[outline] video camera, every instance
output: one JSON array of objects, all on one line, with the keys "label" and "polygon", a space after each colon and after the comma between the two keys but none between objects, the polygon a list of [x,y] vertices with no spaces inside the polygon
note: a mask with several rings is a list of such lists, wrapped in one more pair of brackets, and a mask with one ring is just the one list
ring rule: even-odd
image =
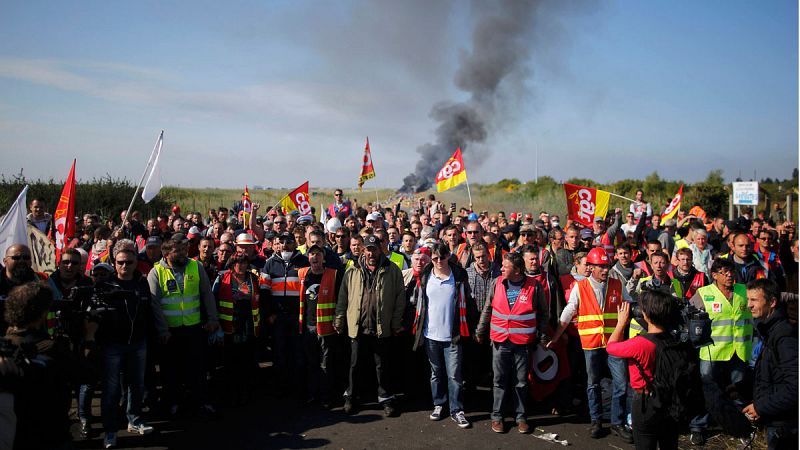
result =
[{"label": "video camera", "polygon": [[0,337],[0,356],[11,360],[18,366],[24,367],[25,365],[29,365],[38,353],[36,345],[32,343],[26,343],[19,345],[15,344],[9,338]]},{"label": "video camera", "polygon": [[[696,348],[700,348],[714,343],[711,337],[711,321],[707,312],[699,309],[692,305],[688,300],[681,298],[675,298],[680,306],[675,317],[672,321],[672,328],[668,331],[680,342],[690,342]],[[642,308],[639,302],[631,303],[631,315],[640,323],[644,325],[645,321],[643,317]]]}]

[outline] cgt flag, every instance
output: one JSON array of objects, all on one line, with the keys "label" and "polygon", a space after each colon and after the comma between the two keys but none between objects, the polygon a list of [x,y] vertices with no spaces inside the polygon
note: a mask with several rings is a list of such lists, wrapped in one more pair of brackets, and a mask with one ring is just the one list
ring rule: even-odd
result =
[{"label": "cgt flag", "polygon": [[595,217],[605,217],[609,206],[610,194],[609,192],[583,186],[574,185],[565,183],[564,187],[567,200],[568,218],[590,228],[593,224]]},{"label": "cgt flag", "polygon": [[558,341],[551,350],[539,343],[531,353],[530,362],[530,368],[528,377],[529,381],[529,391],[532,398],[536,401],[541,401],[554,392],[561,381],[569,377],[571,373],[568,361],[566,341]]},{"label": "cgt flag", "polygon": [[368,137],[367,136],[366,142],[362,164],[361,174],[359,178],[358,185],[359,192],[360,190],[361,192],[364,182],[375,177],[375,172],[372,159],[371,154]]},{"label": "cgt flag", "polygon": [[60,260],[61,254],[75,234],[75,223],[74,219],[75,211],[75,170],[76,160],[74,160],[63,189],[57,206],[54,214],[55,234],[55,251],[56,265]]},{"label": "cgt flag", "polygon": [[467,176],[461,153],[460,147],[455,152],[438,173],[436,177],[436,186],[439,193],[450,189],[466,181],[467,180]]},{"label": "cgt flag", "polygon": [[252,213],[252,204],[248,188],[246,184],[244,192],[242,196],[242,220],[244,224],[244,228],[247,229],[249,228],[249,224],[250,216]]},{"label": "cgt flag", "polygon": [[679,211],[682,200],[682,191],[684,187],[682,183],[677,193],[670,203],[664,211],[661,217],[660,225],[664,226],[663,225]]},{"label": "cgt flag", "polygon": [[306,181],[283,198],[280,202],[280,204],[286,213],[296,210],[298,210],[301,215],[310,215],[312,212],[310,202],[308,181]]}]

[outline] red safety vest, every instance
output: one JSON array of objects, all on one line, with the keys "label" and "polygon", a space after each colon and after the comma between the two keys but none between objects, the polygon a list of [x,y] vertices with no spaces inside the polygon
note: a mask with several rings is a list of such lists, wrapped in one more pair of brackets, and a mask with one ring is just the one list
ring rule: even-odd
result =
[{"label": "red safety vest", "polygon": [[[335,290],[336,270],[325,267],[317,294],[316,317],[316,328],[318,336],[326,336],[334,334],[335,330],[333,326],[333,321],[335,313],[337,294]],[[304,306],[306,295],[306,280],[310,267],[305,267],[298,270],[298,275],[300,280],[299,321],[299,327],[301,334],[304,320]]]},{"label": "red safety vest", "polygon": [[[233,317],[235,314],[231,281],[232,275],[232,271],[223,272],[219,291],[217,295],[220,326],[225,334],[233,334]],[[260,331],[260,320],[259,299],[258,278],[248,271],[248,276],[251,282],[251,310],[254,328],[254,335],[259,337]]]},{"label": "red safety vest", "polygon": [[705,275],[702,271],[695,274],[695,275],[683,296],[687,299],[691,299],[694,295],[697,290],[705,285]]},{"label": "red safety vest", "polygon": [[490,339],[495,342],[504,342],[509,339],[512,343],[522,345],[532,343],[536,336],[537,324],[535,307],[534,303],[535,299],[536,282],[531,277],[526,277],[518,297],[512,308],[509,307],[503,276],[497,277],[492,303],[492,313],[490,327]]},{"label": "red safety vest", "polygon": [[601,310],[593,289],[588,278],[576,282],[579,296],[578,317],[577,327],[583,350],[591,350],[605,347],[611,334],[616,327],[618,307],[622,301],[622,288],[620,280],[609,278],[606,285],[605,302],[603,310]]}]

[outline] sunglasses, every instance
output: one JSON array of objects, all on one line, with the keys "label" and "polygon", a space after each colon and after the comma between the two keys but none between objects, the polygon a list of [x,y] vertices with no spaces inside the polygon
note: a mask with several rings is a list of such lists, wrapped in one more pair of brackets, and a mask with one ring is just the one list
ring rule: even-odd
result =
[{"label": "sunglasses", "polygon": [[278,224],[278,225],[286,223],[285,221],[273,221],[273,224]]},{"label": "sunglasses", "polygon": [[31,256],[29,255],[13,255],[8,257],[9,258],[14,261],[21,261],[19,260],[29,261],[31,260]]},{"label": "sunglasses", "polygon": [[137,261],[131,260],[119,260],[114,262],[118,265],[122,265],[129,266],[127,265],[132,265]]},{"label": "sunglasses", "polygon": [[469,230],[465,232],[467,233],[466,234],[470,235],[471,234],[475,234],[480,233],[476,230],[473,231]]},{"label": "sunglasses", "polygon": [[535,234],[531,232],[524,232],[519,234],[522,236],[532,236]]},{"label": "sunglasses", "polygon": [[69,266],[76,265],[80,264],[80,261],[65,259],[60,261],[60,263],[66,266]]},{"label": "sunglasses", "polygon": [[338,234],[334,236],[336,237],[334,238],[343,238],[346,236],[342,234]]},{"label": "sunglasses", "polygon": [[436,256],[437,257],[432,257],[431,260],[435,262],[443,261],[447,259],[448,258],[444,258]]}]

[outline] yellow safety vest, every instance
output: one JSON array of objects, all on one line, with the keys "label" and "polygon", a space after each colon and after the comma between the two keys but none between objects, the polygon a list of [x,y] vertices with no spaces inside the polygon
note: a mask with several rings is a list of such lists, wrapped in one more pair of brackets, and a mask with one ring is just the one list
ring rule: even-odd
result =
[{"label": "yellow safety vest", "polygon": [[397,265],[400,270],[404,270],[405,269],[404,264],[405,266],[405,259],[402,254],[395,252],[391,252],[389,260],[396,265]]},{"label": "yellow safety vest", "polygon": [[711,334],[714,344],[700,349],[700,359],[708,361],[729,361],[735,353],[742,361],[748,362],[752,354],[753,318],[747,304],[745,284],[734,284],[732,300],[730,302],[715,284],[698,288],[698,293],[711,320]]},{"label": "yellow safety vest", "polygon": [[[199,265],[197,261],[190,259],[184,271],[184,281],[182,289],[177,284],[172,270],[157,263],[153,266],[158,276],[159,285],[162,295],[160,302],[163,313],[170,328],[196,325],[200,323]],[[170,280],[177,286],[171,292],[167,285]]]}]

